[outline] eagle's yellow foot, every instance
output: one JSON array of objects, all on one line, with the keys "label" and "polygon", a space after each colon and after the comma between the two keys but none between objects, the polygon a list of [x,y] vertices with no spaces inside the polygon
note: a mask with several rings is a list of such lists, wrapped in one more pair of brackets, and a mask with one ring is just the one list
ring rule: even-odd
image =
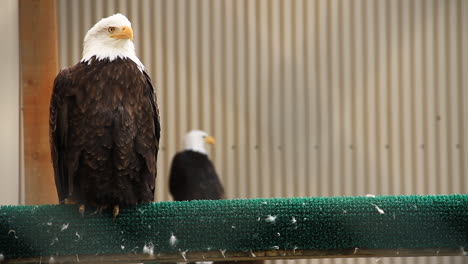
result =
[{"label": "eagle's yellow foot", "polygon": [[82,204],[79,206],[79,210],[78,210],[82,217],[84,217],[85,210],[85,206],[86,205]]},{"label": "eagle's yellow foot", "polygon": [[113,215],[114,221],[115,219],[118,215],[120,211],[119,205],[114,205],[113,211]]},{"label": "eagle's yellow foot", "polygon": [[72,204],[76,204],[78,203],[74,200],[70,198],[67,198],[64,200],[64,204],[68,204],[66,205]]}]

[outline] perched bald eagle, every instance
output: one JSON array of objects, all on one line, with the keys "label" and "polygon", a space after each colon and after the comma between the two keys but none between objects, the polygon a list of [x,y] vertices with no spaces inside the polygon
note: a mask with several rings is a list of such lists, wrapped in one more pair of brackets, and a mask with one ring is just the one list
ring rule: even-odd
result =
[{"label": "perched bald eagle", "polygon": [[215,139],[203,131],[193,130],[186,135],[184,144],[185,144],[184,150],[176,154],[172,161],[170,172],[169,185],[171,194],[176,201],[193,200],[208,200],[225,199],[225,194],[224,189],[213,165],[207,154],[206,144],[215,144]]},{"label": "perched bald eagle", "polygon": [[155,93],[150,79],[143,65],[136,56],[133,41],[133,32],[130,21],[123,14],[116,14],[102,19],[89,30],[84,39],[83,57],[79,63],[60,72],[55,79],[50,106],[50,140],[52,159],[58,196],[61,203],[70,202],[79,204],[79,211],[83,214],[87,205],[92,206],[99,212],[108,207],[112,208],[114,217],[118,215],[120,206],[133,206],[140,203],[153,201],[156,175],[156,165],[160,135],[159,113]]}]

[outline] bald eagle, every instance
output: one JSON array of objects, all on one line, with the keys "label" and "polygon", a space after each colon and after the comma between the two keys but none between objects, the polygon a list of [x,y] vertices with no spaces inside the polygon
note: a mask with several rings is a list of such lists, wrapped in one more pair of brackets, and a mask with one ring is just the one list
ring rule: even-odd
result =
[{"label": "bald eagle", "polygon": [[136,55],[133,41],[133,32],[130,21],[123,14],[116,14],[99,21],[88,31],[84,39],[83,57],[76,65],[60,71],[55,80],[50,105],[50,141],[52,161],[54,169],[56,189],[61,203],[69,202],[78,204],[80,213],[84,213],[86,206],[94,207],[99,212],[108,207],[112,208],[114,217],[118,215],[120,206],[133,206],[140,203],[153,201],[156,175],[156,165],[160,135],[159,111],[152,83],[143,65]]},{"label": "bald eagle", "polygon": [[224,189],[213,165],[207,154],[206,144],[214,144],[216,140],[205,132],[197,130],[192,130],[186,135],[184,144],[185,144],[184,150],[176,154],[173,158],[170,171],[169,186],[170,192],[175,201],[200,200],[208,200],[225,199],[225,194]]}]

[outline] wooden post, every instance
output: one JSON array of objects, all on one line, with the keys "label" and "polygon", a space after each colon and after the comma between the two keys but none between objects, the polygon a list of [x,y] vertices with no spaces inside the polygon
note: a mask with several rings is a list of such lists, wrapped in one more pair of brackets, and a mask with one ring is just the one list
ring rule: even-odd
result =
[{"label": "wooden post", "polygon": [[20,29],[21,79],[23,105],[24,153],[25,204],[42,204],[57,203],[58,199],[55,188],[50,155],[48,126],[50,97],[54,79],[58,71],[56,8],[56,0],[19,0]]}]

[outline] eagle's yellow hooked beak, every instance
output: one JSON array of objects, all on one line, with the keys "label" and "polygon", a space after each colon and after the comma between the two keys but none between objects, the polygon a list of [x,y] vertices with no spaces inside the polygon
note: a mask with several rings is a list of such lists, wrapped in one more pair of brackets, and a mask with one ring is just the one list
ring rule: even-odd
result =
[{"label": "eagle's yellow hooked beak", "polygon": [[118,30],[117,34],[112,35],[109,37],[120,39],[128,39],[133,40],[133,31],[131,27],[130,27],[125,26],[121,28],[116,30],[117,32]]},{"label": "eagle's yellow hooked beak", "polygon": [[208,144],[213,144],[211,145],[215,144],[215,138],[213,137],[209,136],[205,138],[205,142]]}]

